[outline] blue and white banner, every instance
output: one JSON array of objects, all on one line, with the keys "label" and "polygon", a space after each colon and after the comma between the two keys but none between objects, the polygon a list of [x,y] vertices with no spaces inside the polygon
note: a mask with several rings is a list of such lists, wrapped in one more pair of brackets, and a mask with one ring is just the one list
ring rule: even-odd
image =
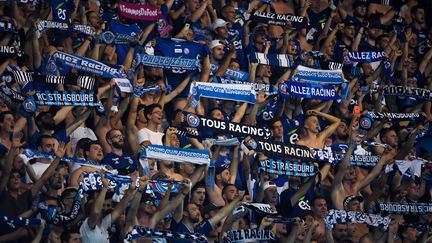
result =
[{"label": "blue and white banner", "polygon": [[427,203],[407,202],[390,202],[386,203],[379,203],[376,208],[377,212],[385,213],[393,215],[418,215],[431,214],[432,212],[432,203]]},{"label": "blue and white banner", "polygon": [[407,202],[390,202],[386,203],[379,203],[376,208],[376,212],[386,213],[394,215],[418,215],[431,214],[432,212],[432,203],[427,203]]},{"label": "blue and white banner", "polygon": [[115,81],[117,86],[120,90],[121,92],[128,93],[132,93],[133,91],[133,87],[129,80],[125,78],[116,78]]},{"label": "blue and white banner", "polygon": [[233,84],[245,84],[252,85],[252,86],[256,93],[264,89],[266,93],[267,96],[279,94],[279,93],[278,89],[269,84],[259,83],[252,83],[247,81],[243,81],[232,79],[220,77],[213,76],[213,83]]},{"label": "blue and white banner", "polygon": [[339,210],[330,209],[327,215],[324,219],[325,224],[328,229],[333,229],[334,224],[349,223],[362,224],[366,224],[370,226],[378,227],[384,230],[387,230],[391,219],[390,217],[383,217],[380,215],[370,214],[366,214],[362,212],[351,211]]},{"label": "blue and white banner", "polygon": [[66,53],[60,51],[56,51],[50,58],[48,62],[47,69],[51,73],[55,73],[58,69],[57,64],[67,66],[86,72],[92,73],[103,77],[110,78],[126,78],[126,73],[121,68],[117,67],[113,67],[95,60]]},{"label": "blue and white banner", "polygon": [[432,101],[432,91],[427,89],[410,87],[403,86],[399,86],[387,85],[389,86],[384,86],[383,90],[383,94],[386,95],[405,96],[417,98],[423,100]]},{"label": "blue and white banner", "polygon": [[181,185],[185,185],[189,184],[189,183],[185,181],[165,180],[155,179],[150,179],[152,180],[148,180],[148,185],[147,189],[151,190],[153,192],[160,193],[158,194],[163,194],[167,192],[170,185],[172,185],[171,193],[178,193],[179,191],[179,186]]},{"label": "blue and white banner", "polygon": [[160,86],[156,85],[155,86],[147,87],[149,88],[144,88],[144,86],[134,86],[133,89],[134,96],[139,97],[144,94],[149,93],[153,93],[161,90]]},{"label": "blue and white banner", "polygon": [[190,93],[194,95],[196,103],[197,104],[200,97],[213,98],[217,99],[237,101],[241,102],[245,102],[253,104],[256,102],[256,94],[251,84],[227,84],[215,83],[199,82],[195,82],[191,87]]},{"label": "blue and white banner", "polygon": [[398,113],[380,112],[368,112],[368,114],[372,119],[377,120],[389,119],[396,120],[414,120],[423,117],[420,113]]},{"label": "blue and white banner", "polygon": [[136,43],[138,40],[136,36],[132,36],[120,33],[114,33],[110,31],[106,31],[97,36],[97,40],[99,43],[108,44],[125,44]]},{"label": "blue and white banner", "polygon": [[[247,81],[249,77],[249,73],[240,70],[236,70],[230,69],[228,68],[224,74],[223,73],[223,77],[234,79],[242,81]],[[217,72],[219,68],[220,67],[216,64],[211,64],[211,65],[210,69],[213,74]]]},{"label": "blue and white banner", "polygon": [[340,98],[337,92],[333,86],[327,85],[322,85],[315,83],[306,83],[291,81],[283,83],[285,84],[280,84],[279,89],[282,94],[286,94],[288,93],[294,97],[298,97],[311,99],[332,100],[336,100]]},{"label": "blue and white banner", "polygon": [[262,138],[267,139],[272,136],[272,131],[267,128],[258,127],[222,120],[215,119],[203,116],[201,116],[191,113],[184,112],[185,117],[185,121],[181,122],[183,127],[187,127],[196,128],[198,131],[203,130],[208,130],[208,129],[220,132],[243,136],[261,137]]},{"label": "blue and white banner", "polygon": [[97,33],[93,30],[93,27],[89,25],[79,25],[81,24],[75,25],[70,25],[66,23],[47,20],[42,20],[36,23],[36,29],[35,33],[37,38],[40,38],[43,33],[48,29],[57,29],[66,31],[70,29],[76,32],[82,33],[88,35],[93,36]]},{"label": "blue and white banner", "polygon": [[368,63],[380,61],[384,61],[384,70],[389,79],[392,80],[394,79],[394,74],[392,70],[391,69],[391,64],[384,51],[380,51],[382,52],[348,52],[348,54],[346,57],[345,63],[350,64],[348,63],[357,62],[368,62]]},{"label": "blue and white banner", "polygon": [[286,54],[267,54],[255,52],[249,54],[249,60],[251,63],[255,63],[273,66],[284,67],[293,67],[294,63],[290,56]]},{"label": "blue and white banner", "polygon": [[231,230],[227,231],[227,236],[223,239],[223,243],[227,243],[254,242],[259,242],[264,241],[271,242],[275,240],[275,237],[272,232],[273,231],[261,229],[255,228],[257,229],[251,229]]},{"label": "blue and white banner", "polygon": [[163,56],[157,56],[142,54],[142,55],[139,59],[140,64],[145,65],[143,66],[148,66],[167,69],[193,70],[194,70],[200,67],[200,60],[196,59],[177,58],[173,57]]},{"label": "blue and white banner", "polygon": [[16,229],[23,226],[38,226],[42,224],[42,220],[37,218],[28,218],[13,216],[0,215],[0,220],[8,225],[13,229]]},{"label": "blue and white banner", "polygon": [[382,61],[387,59],[385,52],[381,51],[382,52],[348,52],[346,63],[351,62],[367,62],[369,63],[378,61]]},{"label": "blue and white banner", "polygon": [[205,236],[198,233],[181,233],[169,231],[154,229],[142,226],[133,226],[132,231],[126,234],[124,241],[126,243],[136,239],[144,238],[148,238],[159,239],[157,238],[172,240],[183,240],[187,242],[202,242],[207,243],[207,240]]},{"label": "blue and white banner", "polygon": [[278,160],[269,159],[265,160],[262,160],[259,162],[260,166],[260,170],[270,173],[281,175],[289,175],[306,177],[313,176],[318,171],[318,167],[316,167],[313,163],[299,162],[294,162],[283,160]]},{"label": "blue and white banner", "polygon": [[12,105],[12,104],[21,102],[25,100],[25,97],[20,94],[14,90],[10,88],[5,85],[1,85],[3,86],[0,86],[0,98],[2,98],[7,104]]},{"label": "blue and white banner", "polygon": [[191,163],[201,165],[210,165],[210,158],[209,154],[207,150],[190,149],[186,149],[155,145],[148,145],[145,150],[140,153],[140,158],[148,158],[160,160],[170,161],[184,163]]},{"label": "blue and white banner", "polygon": [[[350,160],[349,162],[351,166],[356,166],[373,167],[377,164],[380,158],[379,156],[371,155],[352,155],[350,156]],[[342,161],[344,158],[344,154],[337,154],[336,157],[338,162],[342,162]]]},{"label": "blue and white banner", "polygon": [[78,92],[74,91],[49,91],[41,92],[37,91],[34,96],[36,104],[40,105],[57,106],[88,106],[92,107],[94,106],[103,107],[101,102],[97,98],[94,92],[86,92],[82,91]]},{"label": "blue and white banner", "polygon": [[343,74],[342,70],[323,70],[310,68],[305,66],[299,65],[296,70],[298,72],[293,76],[296,78],[300,80],[310,82],[314,82],[330,84],[341,84],[346,81],[343,78]]}]

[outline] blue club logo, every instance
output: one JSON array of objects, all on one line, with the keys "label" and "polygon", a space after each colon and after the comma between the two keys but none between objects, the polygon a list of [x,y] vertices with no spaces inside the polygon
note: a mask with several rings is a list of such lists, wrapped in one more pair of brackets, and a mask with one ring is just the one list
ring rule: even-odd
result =
[{"label": "blue club logo", "polygon": [[372,126],[372,120],[368,117],[362,117],[360,120],[360,124],[361,128],[366,129],[366,130],[371,128]]},{"label": "blue club logo", "polygon": [[200,124],[200,119],[197,115],[193,114],[188,114],[186,118],[186,120],[189,126],[194,127],[198,127]]}]

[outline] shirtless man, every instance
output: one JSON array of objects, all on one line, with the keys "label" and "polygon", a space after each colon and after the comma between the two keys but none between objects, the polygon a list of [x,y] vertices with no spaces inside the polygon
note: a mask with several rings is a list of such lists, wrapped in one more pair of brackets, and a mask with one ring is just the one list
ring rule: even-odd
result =
[{"label": "shirtless man", "polygon": [[[306,112],[307,116],[304,121],[303,126],[301,130],[301,139],[297,143],[297,144],[306,146],[312,149],[324,149],[326,139],[336,130],[339,125],[341,121],[337,118],[333,116],[320,112],[316,110],[310,110]],[[325,227],[323,217],[315,217],[319,224],[312,239],[315,239],[319,242],[325,242]],[[331,163],[326,163],[319,172],[322,174],[321,181],[325,180],[328,174],[331,167]],[[322,117],[328,120],[331,124],[324,129],[324,130],[320,132],[318,116]],[[325,210],[327,210],[327,205],[325,199],[315,199],[313,202],[314,207],[320,203],[323,204],[325,203]],[[324,204],[322,208],[324,211]]]}]

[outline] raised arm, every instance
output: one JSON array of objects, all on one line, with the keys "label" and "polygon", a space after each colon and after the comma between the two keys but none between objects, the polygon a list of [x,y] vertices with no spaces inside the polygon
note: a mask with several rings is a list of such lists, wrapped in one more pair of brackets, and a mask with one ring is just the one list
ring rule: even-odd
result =
[{"label": "raised arm", "polygon": [[358,191],[360,191],[364,188],[368,186],[373,180],[381,171],[384,165],[388,162],[392,160],[395,156],[397,151],[393,149],[394,150],[388,151],[382,155],[378,162],[370,173],[360,182],[355,185],[355,189]]},{"label": "raised arm", "polygon": [[325,129],[319,133],[318,137],[323,141],[333,133],[339,125],[340,123],[340,119],[336,117],[319,111],[314,110],[310,110],[306,112],[309,113],[307,114],[319,116],[324,118],[330,122],[331,122],[331,125],[327,126],[326,129]]},{"label": "raised arm", "polygon": [[237,145],[234,149],[233,153],[233,157],[229,168],[231,177],[230,178],[230,183],[233,184],[234,184],[237,176],[239,160],[239,146]]},{"label": "raised arm", "polygon": [[101,174],[102,179],[103,187],[99,192],[99,193],[91,209],[90,213],[88,217],[88,222],[87,222],[90,229],[94,229],[96,226],[98,217],[100,217],[103,204],[109,184],[109,181],[105,178],[103,174]]},{"label": "raised arm", "polygon": [[[132,189],[128,189],[121,200],[120,201],[116,206],[112,212],[111,215],[111,222],[114,222],[124,213],[129,201],[133,198],[134,188],[133,186]],[[134,182],[131,183],[134,184]]]},{"label": "raised arm", "polygon": [[155,213],[152,217],[150,221],[150,228],[154,228],[160,220],[164,218],[171,212],[179,206],[183,200],[184,200],[185,196],[189,194],[190,186],[186,184],[180,191],[177,196],[172,199],[170,204]]},{"label": "raised arm", "polygon": [[81,124],[87,120],[90,115],[92,111],[93,110],[89,109],[88,110],[79,115],[73,123],[67,127],[66,132],[67,135],[69,135],[78,128]]},{"label": "raised arm", "polygon": [[209,3],[207,2],[211,0],[205,0],[201,2],[201,6],[194,12],[192,14],[190,18],[191,23],[192,22],[195,22],[199,20],[206,10],[208,4]]},{"label": "raised arm", "polygon": [[212,227],[213,228],[226,217],[228,216],[228,214],[232,213],[232,211],[236,205],[240,202],[241,198],[239,195],[237,198],[230,203],[225,206],[218,211],[216,215],[215,215],[208,220]]}]

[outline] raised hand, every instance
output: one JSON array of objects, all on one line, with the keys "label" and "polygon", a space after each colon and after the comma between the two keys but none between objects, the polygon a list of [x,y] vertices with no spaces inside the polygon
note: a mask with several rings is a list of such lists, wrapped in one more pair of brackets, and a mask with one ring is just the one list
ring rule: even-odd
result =
[{"label": "raised hand", "polygon": [[64,156],[65,152],[65,143],[63,142],[61,142],[58,146],[57,150],[55,152],[56,157],[58,158],[62,158]]}]

